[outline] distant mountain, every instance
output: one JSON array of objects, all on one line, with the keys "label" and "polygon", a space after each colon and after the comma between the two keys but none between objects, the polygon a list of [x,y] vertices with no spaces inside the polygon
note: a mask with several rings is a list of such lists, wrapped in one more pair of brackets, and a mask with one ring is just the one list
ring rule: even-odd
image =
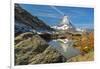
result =
[{"label": "distant mountain", "polygon": [[54,28],[56,30],[61,30],[66,31],[69,32],[67,31],[72,32],[82,32],[83,30],[79,28],[77,28],[73,25],[72,24],[68,17],[69,16],[64,16],[60,23],[61,24],[59,24],[56,26],[51,27]]},{"label": "distant mountain", "polygon": [[31,14],[21,7],[20,6],[19,4],[15,4],[15,33],[18,34],[26,32],[33,31],[34,30],[39,32],[43,31],[43,32],[47,31],[51,31],[54,29],[51,28],[49,28],[51,27],[47,25],[41,20],[37,17],[32,15]]},{"label": "distant mountain", "polygon": [[74,32],[75,28],[71,23],[68,18],[68,16],[64,16],[60,23],[61,24],[57,24],[59,25],[52,27],[58,30],[73,30]]}]

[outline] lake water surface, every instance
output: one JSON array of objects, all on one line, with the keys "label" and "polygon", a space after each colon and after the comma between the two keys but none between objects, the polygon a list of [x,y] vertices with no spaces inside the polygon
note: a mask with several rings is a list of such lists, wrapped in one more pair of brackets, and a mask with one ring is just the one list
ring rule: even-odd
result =
[{"label": "lake water surface", "polygon": [[57,50],[64,56],[68,59],[72,57],[76,56],[80,54],[80,51],[74,47],[73,48],[73,43],[75,43],[71,40],[65,39],[55,39],[57,40],[52,40],[49,42],[49,46],[50,45]]}]

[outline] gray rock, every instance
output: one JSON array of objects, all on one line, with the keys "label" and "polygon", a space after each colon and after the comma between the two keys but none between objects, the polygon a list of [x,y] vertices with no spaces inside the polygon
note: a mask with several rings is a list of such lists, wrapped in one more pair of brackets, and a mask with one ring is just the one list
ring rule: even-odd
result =
[{"label": "gray rock", "polygon": [[65,58],[56,50],[50,46],[47,48],[46,49],[43,53],[42,53],[35,56],[30,62],[30,64],[41,64],[46,63],[44,64],[49,63],[57,63],[66,62],[66,58]]},{"label": "gray rock", "polygon": [[51,63],[55,63],[64,62],[67,60],[63,57],[65,56],[63,56],[56,50],[47,44],[47,42],[40,37],[40,36],[32,34],[31,32],[26,32],[28,33],[24,33],[20,35],[15,38],[15,44],[16,42],[15,47],[15,65],[21,65],[36,64]]}]

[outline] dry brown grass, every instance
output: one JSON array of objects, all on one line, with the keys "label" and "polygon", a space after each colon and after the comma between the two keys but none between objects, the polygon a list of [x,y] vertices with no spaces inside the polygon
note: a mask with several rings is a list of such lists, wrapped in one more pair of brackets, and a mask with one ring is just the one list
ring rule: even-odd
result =
[{"label": "dry brown grass", "polygon": [[75,42],[75,43],[74,47],[79,49],[81,52],[81,54],[77,56],[71,58],[66,62],[75,62],[88,61],[93,61],[94,59],[94,32],[90,32],[88,33],[84,32],[81,36],[72,36],[72,38]]},{"label": "dry brown grass", "polygon": [[89,33],[84,32],[81,36],[72,36],[72,38],[75,42],[74,47],[78,48],[79,49],[80,49],[82,54],[90,52],[92,50],[94,50],[94,33],[93,32],[89,32]]}]

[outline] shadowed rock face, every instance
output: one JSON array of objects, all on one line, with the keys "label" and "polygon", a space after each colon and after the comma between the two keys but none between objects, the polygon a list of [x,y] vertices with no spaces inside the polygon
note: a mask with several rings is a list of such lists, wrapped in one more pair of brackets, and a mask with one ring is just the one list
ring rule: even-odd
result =
[{"label": "shadowed rock face", "polygon": [[46,25],[42,20],[38,19],[38,17],[32,15],[24,9],[22,8],[17,4],[15,4],[15,33],[17,34],[31,31],[34,29],[34,30],[38,31],[42,30],[40,31],[51,31],[54,29],[50,28],[50,26]]},{"label": "shadowed rock face", "polygon": [[58,51],[51,46],[48,45],[46,41],[41,38],[40,36],[36,35],[32,34],[34,33],[29,32],[21,34],[15,38],[15,65],[24,65],[33,64],[37,64],[52,63],[57,63],[66,62],[66,61],[65,57],[61,55]]}]

